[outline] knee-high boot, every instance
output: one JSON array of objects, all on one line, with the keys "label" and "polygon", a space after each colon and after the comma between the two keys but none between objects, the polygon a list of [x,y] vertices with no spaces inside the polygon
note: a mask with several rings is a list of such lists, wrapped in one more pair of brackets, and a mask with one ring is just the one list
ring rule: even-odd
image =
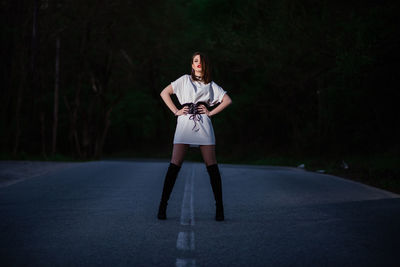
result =
[{"label": "knee-high boot", "polygon": [[223,199],[222,196],[222,183],[220,174],[218,166],[218,164],[214,164],[206,167],[210,177],[210,181],[214,195],[216,207],[216,211],[215,220],[219,221],[223,221],[224,219]]},{"label": "knee-high boot", "polygon": [[181,168],[181,166],[179,166],[171,162],[168,168],[164,182],[163,190],[160,203],[157,217],[161,220],[165,220],[166,218],[166,210],[168,203],[169,198],[174,186],[179,172]]}]

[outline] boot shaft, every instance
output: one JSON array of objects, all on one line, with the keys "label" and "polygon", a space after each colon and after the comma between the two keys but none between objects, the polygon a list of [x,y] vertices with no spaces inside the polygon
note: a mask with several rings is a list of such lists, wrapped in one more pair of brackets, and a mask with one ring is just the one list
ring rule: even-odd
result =
[{"label": "boot shaft", "polygon": [[206,167],[210,177],[210,181],[214,195],[216,207],[216,211],[215,220],[219,221],[223,221],[224,219],[224,210],[223,206],[222,189],[222,182],[221,177],[217,163]]},{"label": "boot shaft", "polygon": [[215,164],[207,166],[207,170],[208,172],[210,177],[210,181],[214,195],[216,203],[216,205],[218,205],[222,206],[222,182],[220,173],[219,169],[218,164]]},{"label": "boot shaft", "polygon": [[181,166],[179,166],[171,162],[169,166],[164,180],[164,184],[163,189],[161,201],[162,204],[166,205],[174,186],[178,175],[181,168]]}]

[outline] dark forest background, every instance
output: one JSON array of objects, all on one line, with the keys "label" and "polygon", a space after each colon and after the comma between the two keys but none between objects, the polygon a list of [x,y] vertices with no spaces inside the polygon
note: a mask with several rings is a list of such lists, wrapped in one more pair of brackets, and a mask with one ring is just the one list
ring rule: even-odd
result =
[{"label": "dark forest background", "polygon": [[0,147],[3,159],[28,157],[34,155],[49,158],[59,155],[86,160],[118,155],[168,157],[171,152],[176,119],[161,99],[160,92],[172,81],[191,70],[190,62],[193,51],[202,51],[208,54],[213,66],[213,80],[227,91],[234,103],[213,118],[217,144],[217,155],[229,161],[275,157],[329,157],[341,160],[351,156],[366,157],[375,156],[398,159],[399,155],[399,54],[399,1],[246,0],[156,0],[152,1],[58,0],[0,1],[1,65]]}]

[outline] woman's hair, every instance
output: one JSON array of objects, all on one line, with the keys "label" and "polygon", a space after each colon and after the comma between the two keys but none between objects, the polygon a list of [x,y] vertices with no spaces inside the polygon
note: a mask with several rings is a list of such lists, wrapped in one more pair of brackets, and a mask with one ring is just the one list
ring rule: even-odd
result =
[{"label": "woman's hair", "polygon": [[[212,79],[211,78],[211,66],[207,55],[201,52],[196,52],[192,55],[191,62],[191,66],[193,63],[194,58],[196,55],[200,55],[200,59],[203,73],[203,82],[206,84],[210,83]],[[191,67],[191,76],[194,81],[198,80],[200,79],[196,78],[194,70]]]}]

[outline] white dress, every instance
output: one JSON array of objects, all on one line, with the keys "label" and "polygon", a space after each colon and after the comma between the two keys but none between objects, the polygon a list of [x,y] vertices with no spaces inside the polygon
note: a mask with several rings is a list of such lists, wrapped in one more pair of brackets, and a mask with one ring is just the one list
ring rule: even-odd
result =
[{"label": "white dress", "polygon": [[[171,83],[173,91],[181,105],[188,103],[206,102],[208,106],[213,106],[221,102],[226,92],[213,81],[207,84],[192,80],[190,75],[185,74]],[[215,145],[215,137],[211,119],[205,114],[200,114],[200,120],[195,123],[190,113],[185,115],[181,115],[177,117],[177,124],[173,142],[173,144],[190,144],[191,147],[197,147],[200,145]],[[193,130],[195,125],[196,130]]]}]

